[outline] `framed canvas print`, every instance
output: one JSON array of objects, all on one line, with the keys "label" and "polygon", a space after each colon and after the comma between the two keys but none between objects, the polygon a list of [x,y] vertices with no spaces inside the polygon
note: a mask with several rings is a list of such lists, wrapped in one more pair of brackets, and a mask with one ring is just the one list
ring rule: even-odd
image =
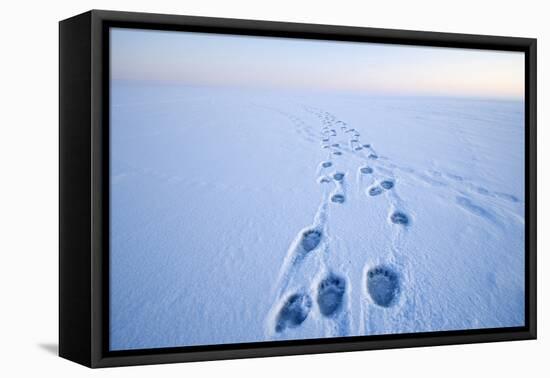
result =
[{"label": "framed canvas print", "polygon": [[536,43],[534,39],[102,11],[93,11],[60,22],[60,356],[91,367],[98,367],[527,339],[536,338]]}]

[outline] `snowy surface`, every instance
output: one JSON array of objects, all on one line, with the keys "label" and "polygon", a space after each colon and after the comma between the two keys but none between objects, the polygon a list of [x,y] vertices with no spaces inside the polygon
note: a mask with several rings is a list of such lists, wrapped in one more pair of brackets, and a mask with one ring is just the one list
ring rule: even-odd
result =
[{"label": "snowy surface", "polygon": [[524,139],[522,102],[463,99],[361,96],[348,94],[290,93],[229,89],[126,84],[115,82],[112,87],[111,132],[111,346],[113,350],[345,336],[520,326],[524,325]]}]

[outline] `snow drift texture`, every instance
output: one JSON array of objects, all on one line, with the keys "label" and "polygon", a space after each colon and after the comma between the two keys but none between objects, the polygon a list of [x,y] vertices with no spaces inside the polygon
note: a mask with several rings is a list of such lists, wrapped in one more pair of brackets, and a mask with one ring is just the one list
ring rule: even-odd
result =
[{"label": "snow drift texture", "polygon": [[310,94],[114,83],[112,87],[111,161],[110,342],[113,350],[365,335],[522,326],[524,322],[524,142],[522,102],[457,99]]}]

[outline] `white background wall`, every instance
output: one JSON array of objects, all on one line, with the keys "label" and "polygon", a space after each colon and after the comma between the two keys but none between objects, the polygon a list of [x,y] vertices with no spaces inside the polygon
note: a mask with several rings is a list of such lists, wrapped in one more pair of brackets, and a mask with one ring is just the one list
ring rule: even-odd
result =
[{"label": "white background wall", "polygon": [[[549,312],[548,287],[549,261],[545,254],[550,244],[546,211],[550,211],[550,204],[545,195],[549,189],[550,150],[544,148],[550,139],[546,126],[548,98],[550,31],[545,1],[465,0],[451,2],[421,0],[363,1],[237,0],[71,1],[5,1],[2,6],[0,91],[2,95],[0,111],[0,215],[0,376],[9,377],[45,375],[49,376],[170,377],[209,376],[338,377],[357,376],[367,377],[384,376],[463,377],[468,376],[503,377],[540,376],[549,373],[550,328],[545,320]],[[92,371],[55,356],[57,345],[58,153],[58,21],[93,8],[299,22],[533,37],[539,40],[538,120],[539,144],[539,341],[532,341],[347,353],[111,369]]]}]

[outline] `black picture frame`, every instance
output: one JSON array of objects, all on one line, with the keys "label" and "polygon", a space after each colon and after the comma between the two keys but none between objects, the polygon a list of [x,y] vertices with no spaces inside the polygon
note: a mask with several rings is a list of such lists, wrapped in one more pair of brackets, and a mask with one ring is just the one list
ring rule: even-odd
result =
[{"label": "black picture frame", "polygon": [[[536,39],[351,27],[138,13],[93,10],[60,22],[59,27],[59,186],[59,352],[60,356],[89,367],[101,367],[319,353],[517,340],[536,339],[536,261]],[[515,51],[525,52],[525,180],[526,196],[525,295],[526,323],[525,327],[469,330],[287,341],[280,341],[124,351],[108,351],[109,221],[109,111],[109,49],[108,28],[113,26],[146,29],[192,31],[214,33],[364,42]]]}]

